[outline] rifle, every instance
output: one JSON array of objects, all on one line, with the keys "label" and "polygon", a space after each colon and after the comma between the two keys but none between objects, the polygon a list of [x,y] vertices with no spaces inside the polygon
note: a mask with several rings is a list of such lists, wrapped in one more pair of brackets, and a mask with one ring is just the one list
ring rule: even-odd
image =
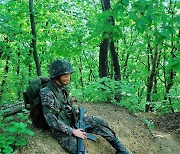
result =
[{"label": "rifle", "polygon": [[[82,129],[83,132],[86,132],[84,131],[92,125],[89,124],[84,124],[84,119],[83,121],[84,114],[86,111],[86,109],[82,107],[79,107],[79,119],[75,126],[76,126],[77,129]],[[77,138],[77,154],[84,154],[85,152],[85,148],[84,144],[83,139],[79,138]],[[96,137],[88,133],[86,134],[86,138],[95,142],[96,141]]]}]

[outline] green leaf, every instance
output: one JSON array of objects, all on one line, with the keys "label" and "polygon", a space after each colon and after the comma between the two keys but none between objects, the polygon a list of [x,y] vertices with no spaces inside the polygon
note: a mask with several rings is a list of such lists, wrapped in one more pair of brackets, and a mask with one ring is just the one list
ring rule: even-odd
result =
[{"label": "green leaf", "polygon": [[5,134],[0,134],[0,142],[1,144],[5,144],[6,136]]},{"label": "green leaf", "polygon": [[18,146],[23,146],[27,144],[28,143],[26,138],[22,137],[19,137],[16,141],[15,145]]},{"label": "green leaf", "polygon": [[2,148],[4,148],[3,152],[6,154],[9,154],[13,152],[13,149],[9,146],[5,146]]},{"label": "green leaf", "polygon": [[160,31],[160,35],[166,38],[167,40],[170,36],[170,34],[168,30],[167,29],[163,29],[161,33]]},{"label": "green leaf", "polygon": [[125,8],[123,6],[119,6],[118,16],[122,17],[122,18],[126,16],[125,12]]},{"label": "green leaf", "polygon": [[152,14],[153,12],[153,4],[150,4],[148,7],[148,11],[147,9],[148,13],[148,14]]},{"label": "green leaf", "polygon": [[25,113],[26,113],[30,112],[26,109],[23,109],[21,110]]},{"label": "green leaf", "polygon": [[13,134],[17,132],[17,128],[15,127],[10,127],[9,126],[8,131]]},{"label": "green leaf", "polygon": [[15,136],[8,136],[8,140],[15,140],[16,139]]},{"label": "green leaf", "polygon": [[136,14],[132,13],[128,15],[131,16],[129,17],[135,21],[139,20],[138,19],[138,16]]},{"label": "green leaf", "polygon": [[130,5],[129,4],[129,0],[122,0],[122,4],[126,6]]},{"label": "green leaf", "polygon": [[23,118],[24,117],[23,113],[17,113],[18,118]]},{"label": "green leaf", "polygon": [[11,116],[7,117],[4,119],[4,120],[8,122],[9,121],[13,120],[14,118]]},{"label": "green leaf", "polygon": [[169,62],[169,63],[167,67],[168,70],[173,69],[175,72],[180,73],[180,58],[175,58],[173,59]]},{"label": "green leaf", "polygon": [[12,140],[8,138],[10,137],[7,138],[5,143],[8,145],[12,145],[10,144],[14,143],[15,140],[14,139]]},{"label": "green leaf", "polygon": [[28,125],[22,122],[19,123],[14,123],[14,127],[21,129],[28,127],[26,126]]},{"label": "green leaf", "polygon": [[28,129],[24,132],[31,136],[34,136],[35,133],[32,131]]}]

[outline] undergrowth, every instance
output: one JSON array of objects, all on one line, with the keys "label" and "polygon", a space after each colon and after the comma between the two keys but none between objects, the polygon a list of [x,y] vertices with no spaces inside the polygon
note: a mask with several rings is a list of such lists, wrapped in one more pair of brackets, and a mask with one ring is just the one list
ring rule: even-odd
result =
[{"label": "undergrowth", "polygon": [[142,117],[141,119],[145,125],[146,125],[149,130],[151,130],[155,128],[155,123],[153,121],[149,120],[145,117]]},{"label": "undergrowth", "polygon": [[[93,102],[95,103],[108,102],[121,106],[125,107],[130,111],[136,113],[145,111],[146,102],[144,98],[146,97],[146,93],[144,89],[146,88],[145,84],[143,83],[134,82],[130,82],[122,80],[120,81],[116,81],[106,77],[98,79],[96,82],[91,82],[90,84],[85,87],[78,89],[72,89],[71,94],[73,96],[77,97],[78,100],[82,102]],[[150,103],[153,108],[155,112],[162,114],[171,113],[171,109],[168,101],[155,101]],[[178,103],[173,104],[176,109],[179,109],[176,107]]]},{"label": "undergrowth", "polygon": [[[33,136],[34,134],[31,130],[27,128],[27,122],[24,122],[28,120],[28,116],[27,116],[23,113],[19,113],[15,116],[9,116],[5,118],[4,118],[2,114],[0,114],[0,153],[9,154],[13,152],[13,151],[19,147],[23,146],[27,144],[27,138],[26,138],[29,134],[29,136]],[[24,111],[26,112],[25,109]]]},{"label": "undergrowth", "polygon": [[95,82],[90,83],[87,87],[80,89],[73,89],[72,91],[72,95],[77,97],[77,99],[83,102],[96,102],[94,103],[101,102],[109,102],[118,105],[123,106],[127,108],[132,112],[143,111],[145,107],[145,104],[141,103],[140,104],[140,100],[137,95],[137,90],[139,86],[140,85],[136,83],[132,84],[125,81],[117,81],[104,77],[106,78],[101,78]]}]

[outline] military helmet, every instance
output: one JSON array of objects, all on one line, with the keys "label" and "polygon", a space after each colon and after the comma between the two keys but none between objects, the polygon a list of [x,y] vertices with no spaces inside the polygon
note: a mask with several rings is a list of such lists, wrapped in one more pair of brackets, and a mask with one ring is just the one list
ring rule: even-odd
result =
[{"label": "military helmet", "polygon": [[61,60],[57,60],[52,62],[50,66],[50,78],[54,78],[65,74],[73,73],[74,71],[69,61],[63,59]]}]

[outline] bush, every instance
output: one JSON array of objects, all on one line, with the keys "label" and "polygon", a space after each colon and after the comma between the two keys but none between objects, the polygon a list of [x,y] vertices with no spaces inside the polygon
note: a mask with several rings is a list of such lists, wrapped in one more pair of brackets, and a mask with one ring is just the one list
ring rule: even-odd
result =
[{"label": "bush", "polygon": [[115,100],[115,96],[120,98],[120,92],[117,88],[119,87],[119,82],[117,81],[112,80],[108,78],[101,78],[96,81],[98,82],[91,82],[90,85],[89,85],[84,88],[76,90],[72,90],[72,95],[75,95],[80,101],[87,102],[114,102]]},{"label": "bush", "polygon": [[[10,116],[5,118],[4,119],[2,115],[0,115],[0,133],[1,131],[0,138],[0,153],[4,153],[8,154],[11,153],[17,148],[21,146],[23,146],[27,144],[27,141],[26,136],[28,135],[33,136],[34,134],[31,130],[27,128],[27,123],[21,121],[27,120],[29,118],[22,113],[19,113],[16,115],[17,119],[15,120],[13,116]],[[21,122],[16,122],[19,121]]]},{"label": "bush", "polygon": [[153,121],[149,120],[145,117],[144,117],[141,119],[148,128],[149,129],[151,130],[155,128],[155,123]]},{"label": "bush", "polygon": [[131,111],[135,112],[139,111],[143,111],[145,107],[145,103],[140,103],[139,99],[137,95],[138,87],[139,89],[139,84],[135,83],[133,84],[129,83],[126,81],[116,81],[109,78],[104,77],[99,79],[95,82],[90,83],[89,85],[84,88],[80,89],[74,89],[71,91],[73,96],[76,96],[78,100],[82,101],[83,102],[108,102],[122,106],[126,107],[127,108]]}]

